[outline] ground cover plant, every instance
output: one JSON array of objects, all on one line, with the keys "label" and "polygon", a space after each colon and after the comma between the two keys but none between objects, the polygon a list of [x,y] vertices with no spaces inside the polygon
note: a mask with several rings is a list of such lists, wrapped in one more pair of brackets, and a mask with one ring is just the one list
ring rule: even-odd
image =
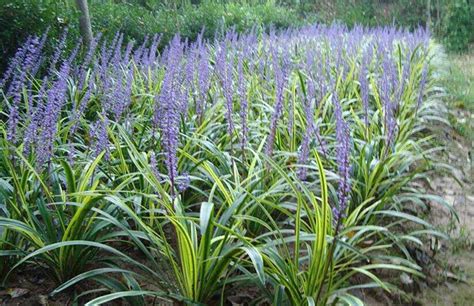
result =
[{"label": "ground cover plant", "polygon": [[[378,277],[384,271],[399,271],[419,278],[424,276],[411,251],[428,237],[445,237],[417,215],[427,200],[443,202],[441,198],[418,191],[413,182],[424,180],[433,166],[432,153],[437,150],[428,129],[431,121],[444,122],[442,106],[437,98],[436,67],[431,64],[436,46],[422,27],[412,32],[391,27],[377,28],[313,25],[298,29],[240,34],[232,30],[211,42],[200,37],[192,44],[176,35],[160,54],[157,49],[161,35],[151,36],[140,45],[124,44],[120,32],[110,42],[97,35],[88,51],[78,42],[71,52],[64,51],[65,34],[59,40],[51,57],[42,52],[48,39],[47,33],[41,37],[30,36],[13,57],[0,82],[1,96],[0,263],[3,286],[7,287],[12,275],[23,265],[38,265],[56,285],[51,295],[76,288],[82,281],[96,282],[101,288],[78,293],[77,301],[99,304],[122,298],[134,305],[166,302],[199,305],[228,303],[230,292],[250,285],[259,289],[252,303],[282,305],[363,304],[352,292],[356,289],[380,287],[392,292],[399,289]],[[362,277],[363,282],[353,282],[355,276]]]}]

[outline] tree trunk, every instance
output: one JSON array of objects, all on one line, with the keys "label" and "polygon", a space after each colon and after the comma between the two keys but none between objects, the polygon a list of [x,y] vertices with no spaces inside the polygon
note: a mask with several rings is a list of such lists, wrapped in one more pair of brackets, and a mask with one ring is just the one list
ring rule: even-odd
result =
[{"label": "tree trunk", "polygon": [[436,25],[437,30],[439,31],[440,25],[441,24],[440,17],[440,0],[437,0],[437,7],[436,12],[437,16]]},{"label": "tree trunk", "polygon": [[78,9],[80,12],[79,24],[81,36],[82,36],[84,45],[88,47],[90,47],[93,38],[92,37],[92,32],[90,19],[88,7],[87,0],[76,0],[76,5]]},{"label": "tree trunk", "polygon": [[431,29],[431,0],[427,0],[427,28],[430,29]]}]

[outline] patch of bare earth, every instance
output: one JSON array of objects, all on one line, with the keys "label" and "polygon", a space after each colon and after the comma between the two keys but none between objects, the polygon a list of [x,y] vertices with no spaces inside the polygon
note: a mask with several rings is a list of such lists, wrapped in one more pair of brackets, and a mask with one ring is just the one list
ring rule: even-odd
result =
[{"label": "patch of bare earth", "polygon": [[[464,96],[460,103],[459,98],[453,98],[449,104],[450,114],[457,123],[461,123],[464,127],[462,137],[456,128],[439,127],[438,133],[438,140],[445,144],[446,149],[438,158],[451,167],[450,173],[433,173],[427,186],[424,181],[417,187],[424,188],[429,194],[435,194],[443,198],[451,209],[435,201],[429,203],[428,221],[442,232],[446,233],[450,236],[450,240],[432,240],[422,249],[417,249],[413,256],[419,265],[423,268],[423,272],[426,276],[425,280],[413,279],[409,276],[404,280],[398,274],[382,278],[399,285],[405,292],[393,292],[389,294],[380,289],[358,293],[366,305],[425,305],[430,306],[459,305],[474,306],[474,173],[473,161],[474,157],[474,99],[472,83],[474,79],[474,51],[469,54],[455,57],[450,60],[454,67],[463,74],[468,85],[463,85]],[[456,212],[458,219],[453,218],[452,211]]]},{"label": "patch of bare earth", "polygon": [[437,281],[433,282],[418,294],[420,304],[425,305],[474,305],[474,257],[472,241],[474,237],[474,191],[473,184],[474,170],[472,166],[472,143],[453,134],[447,153],[447,163],[456,169],[452,176],[437,176],[432,178],[430,186],[433,192],[444,198],[457,214],[459,221],[453,220],[447,208],[437,203],[431,203],[430,220],[432,224],[448,233],[452,237],[450,241],[444,242],[438,247],[439,251],[434,258],[437,265]]}]

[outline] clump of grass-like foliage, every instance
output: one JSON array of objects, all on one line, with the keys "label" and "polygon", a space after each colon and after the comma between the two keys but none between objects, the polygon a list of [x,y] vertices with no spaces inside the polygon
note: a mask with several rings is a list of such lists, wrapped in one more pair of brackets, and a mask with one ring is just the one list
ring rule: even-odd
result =
[{"label": "clump of grass-like foliage", "polygon": [[[0,268],[4,284],[20,265],[31,262],[40,266],[58,284],[52,295],[87,279],[98,283],[110,293],[94,298],[91,305],[125,297],[132,305],[147,304],[146,297],[191,304],[226,303],[228,289],[251,284],[262,292],[254,302],[278,305],[320,305],[329,303],[360,304],[360,300],[349,293],[351,289],[381,287],[390,291],[394,287],[380,279],[378,272],[387,268],[422,277],[421,269],[407,251],[407,244],[423,244],[423,236],[443,236],[415,214],[417,206],[425,207],[424,200],[442,200],[417,190],[412,183],[425,178],[432,166],[431,153],[437,149],[431,141],[429,122],[443,120],[443,110],[436,98],[432,45],[428,32],[422,29],[410,32],[393,28],[373,28],[316,25],[282,32],[236,34],[233,30],[211,43],[201,38],[191,44],[176,37],[159,53],[159,34],[137,46],[122,46],[122,37],[119,33],[111,43],[96,38],[88,51],[79,45],[69,54],[64,53],[64,36],[50,57],[42,53],[47,37],[30,37],[15,55],[0,82],[2,95],[0,132],[1,162]],[[352,285],[351,278],[356,274],[364,275],[368,283]],[[414,223],[404,230],[403,223]],[[128,253],[130,246],[139,252]]]}]

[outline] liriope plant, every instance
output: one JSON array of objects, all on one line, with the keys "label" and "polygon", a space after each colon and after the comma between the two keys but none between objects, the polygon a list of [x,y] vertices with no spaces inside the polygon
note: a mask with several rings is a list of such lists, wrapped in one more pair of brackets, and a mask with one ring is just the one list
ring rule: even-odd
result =
[{"label": "liriope plant", "polygon": [[15,250],[17,260],[4,275],[6,281],[11,272],[26,262],[34,262],[44,269],[46,275],[59,284],[64,282],[87,270],[92,262],[96,263],[100,251],[113,249],[103,243],[112,240],[114,229],[110,226],[111,222],[104,222],[95,217],[94,209],[102,207],[106,210],[105,204],[100,204],[104,196],[100,189],[100,176],[95,173],[102,154],[91,163],[82,168],[77,167],[73,170],[67,162],[63,162],[59,168],[52,170],[50,179],[46,181],[20,152],[15,152],[14,158],[17,163],[22,163],[23,167],[13,167],[12,161],[6,160],[13,156],[5,157],[4,164],[10,169],[9,176],[11,185],[7,188],[12,194],[7,197],[6,205],[10,215],[6,217],[0,217],[0,224],[5,232],[1,243],[9,247],[0,252],[2,256],[11,256],[10,252]]},{"label": "liriope plant", "polygon": [[[263,283],[264,279],[263,264],[261,255],[253,244],[251,238],[246,237],[241,227],[242,221],[236,217],[248,204],[245,200],[245,194],[237,194],[238,189],[230,189],[223,178],[217,176],[209,163],[199,164],[195,158],[188,156],[192,163],[196,163],[201,173],[207,175],[215,180],[207,195],[204,191],[201,198],[205,200],[199,203],[199,212],[187,212],[180,195],[165,192],[164,185],[151,167],[146,156],[138,152],[128,136],[124,135],[129,155],[139,171],[125,176],[131,183],[138,175],[150,185],[156,194],[143,194],[144,197],[153,198],[164,211],[155,217],[153,223],[148,219],[150,207],[142,207],[142,213],[138,213],[127,203],[126,196],[114,197],[110,200],[127,215],[136,225],[138,231],[130,233],[138,248],[146,255],[148,268],[140,273],[139,277],[144,279],[160,291],[152,291],[143,288],[142,294],[162,297],[170,300],[185,301],[192,303],[206,303],[223,288],[225,282],[236,268],[235,263],[247,259],[252,262]],[[128,293],[110,295],[110,299],[120,298]],[[124,188],[120,193],[126,194],[130,192]],[[217,189],[221,196],[217,195]]]},{"label": "liriope plant", "polygon": [[[193,43],[182,42],[178,35],[158,53],[159,34],[137,46],[122,46],[124,38],[119,32],[110,44],[97,37],[83,55],[78,44],[66,57],[59,42],[51,59],[41,52],[47,37],[30,37],[11,62],[0,81],[2,128],[2,198],[8,202],[2,228],[2,260],[24,262],[42,258],[60,285],[56,293],[90,276],[115,291],[92,302],[147,295],[162,299],[191,303],[206,303],[219,297],[224,304],[227,289],[255,278],[266,300],[276,304],[361,303],[349,293],[351,276],[362,273],[373,282],[360,286],[392,288],[377,276],[377,269],[393,269],[421,275],[405,247],[408,242],[422,244],[421,235],[443,236],[416,215],[415,205],[424,205],[424,200],[441,200],[413,188],[412,182],[426,178],[434,148],[427,127],[430,121],[443,121],[434,95],[429,34],[421,28],[412,33],[399,29],[315,25],[281,32],[237,34],[231,30],[213,44],[200,39]],[[87,262],[97,252],[109,252],[136,266],[140,273],[110,266],[89,271]],[[114,241],[134,245],[147,260],[145,265],[109,245]],[[78,260],[76,249],[84,249],[88,253],[72,272],[64,269],[65,260]],[[407,222],[418,224],[414,232],[400,233],[397,225]],[[125,284],[116,281],[113,270],[125,276]],[[143,279],[154,286],[138,286]],[[32,242],[36,251],[27,253]],[[52,237],[57,228],[61,237]]]}]

